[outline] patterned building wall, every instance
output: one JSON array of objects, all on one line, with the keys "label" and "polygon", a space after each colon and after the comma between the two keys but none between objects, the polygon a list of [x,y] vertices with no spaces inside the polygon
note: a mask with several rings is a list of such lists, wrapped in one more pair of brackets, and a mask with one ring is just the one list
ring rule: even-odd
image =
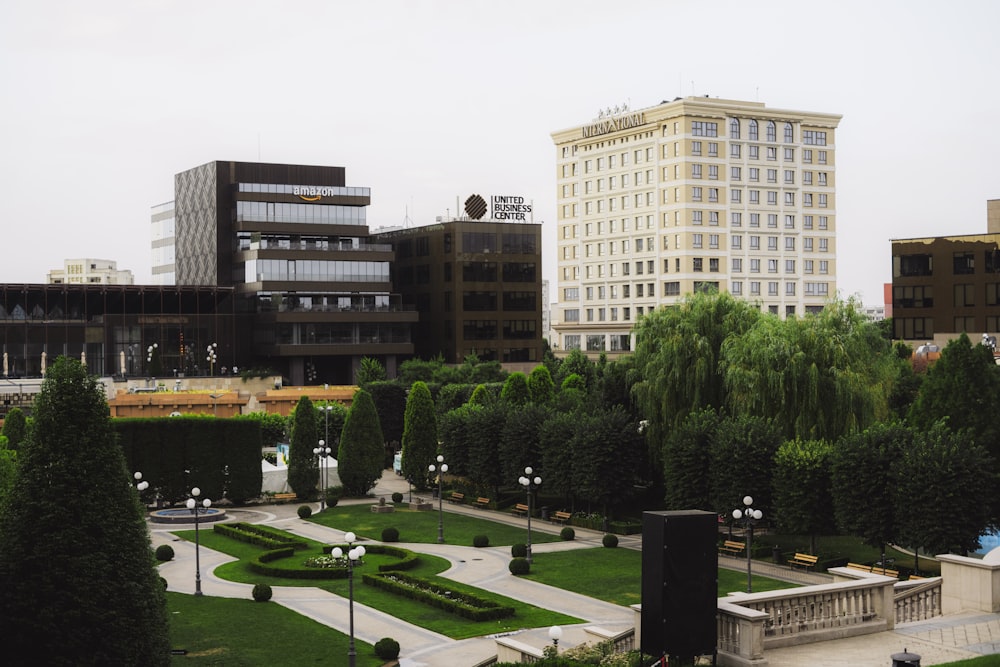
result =
[{"label": "patterned building wall", "polygon": [[229,276],[219,276],[218,266],[217,187],[217,163],[212,162],[175,175],[176,282],[179,285],[231,286]]}]

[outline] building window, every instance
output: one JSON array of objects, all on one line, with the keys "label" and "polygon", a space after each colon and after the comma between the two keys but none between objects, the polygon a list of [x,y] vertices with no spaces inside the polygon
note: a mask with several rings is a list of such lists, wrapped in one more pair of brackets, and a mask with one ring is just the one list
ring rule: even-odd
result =
[{"label": "building window", "polygon": [[730,144],[730,157],[736,159],[741,159],[741,144]]},{"label": "building window", "polygon": [[758,140],[758,122],[752,118],[749,122],[749,139],[753,141]]},{"label": "building window", "polygon": [[794,206],[795,202],[795,192],[784,192],[784,202],[786,206]]},{"label": "building window", "polygon": [[772,281],[768,283],[768,296],[774,296],[778,295],[778,282]]},{"label": "building window", "polygon": [[794,178],[795,173],[794,170],[784,170],[784,184],[794,184],[795,181]]},{"label": "building window", "polygon": [[803,247],[804,251],[809,252],[813,251],[813,237],[805,237],[803,240]]},{"label": "building window", "polygon": [[804,273],[809,274],[813,274],[814,264],[813,260],[804,260]]},{"label": "building window", "polygon": [[702,248],[702,234],[697,233],[692,235],[692,248]]},{"label": "building window", "polygon": [[791,123],[785,123],[784,128],[784,143],[791,143],[794,141],[793,134],[793,127]]},{"label": "building window", "polygon": [[753,160],[759,160],[759,146],[755,145],[749,145],[749,158]]},{"label": "building window", "polygon": [[731,167],[731,172],[730,176],[731,180],[741,180],[741,167]]},{"label": "building window", "polygon": [[776,142],[776,125],[774,121],[768,121],[766,128],[766,140],[770,142]]},{"label": "building window", "polygon": [[752,250],[758,250],[760,247],[760,237],[755,235],[750,235],[749,248]]},{"label": "building window", "polygon": [[823,150],[818,151],[818,163],[823,164],[827,164],[827,151]]},{"label": "building window", "polygon": [[580,350],[580,344],[581,336],[577,334],[578,335],[565,335],[563,339],[564,341],[564,345],[566,350]]},{"label": "building window", "polygon": [[754,258],[750,258],[750,273],[760,273],[760,259]]},{"label": "building window", "polygon": [[785,273],[790,274],[795,274],[795,260],[791,259],[785,259]]},{"label": "building window", "polygon": [[768,259],[768,273],[778,273],[778,259]]},{"label": "building window", "polygon": [[824,208],[828,207],[827,206],[828,196],[825,194],[819,194],[818,197],[819,203],[819,207]]},{"label": "building window", "polygon": [[692,136],[718,137],[718,123],[714,122],[692,121]]},{"label": "building window", "polygon": [[819,260],[819,274],[828,274],[828,266],[829,262],[826,260]]},{"label": "building window", "polygon": [[701,141],[691,141],[691,154],[697,156],[701,155]]},{"label": "building window", "polygon": [[719,234],[709,234],[709,247],[712,249],[719,249]]},{"label": "building window", "polygon": [[731,203],[741,203],[741,196],[742,192],[739,188],[731,189]]},{"label": "building window", "polygon": [[731,212],[731,226],[736,227],[740,227],[742,222],[742,213],[738,212]]},{"label": "building window", "polygon": [[703,221],[703,211],[692,211],[692,224],[697,225],[701,225]]},{"label": "building window", "polygon": [[759,182],[759,168],[750,167],[749,170],[749,180],[752,182]]},{"label": "building window", "polygon": [[735,273],[742,273],[742,258],[731,258],[731,271]]},{"label": "building window", "polygon": [[692,187],[692,201],[698,201],[698,202],[702,201],[702,187]]},{"label": "building window", "polygon": [[750,227],[760,227],[760,215],[757,213],[750,213]]},{"label": "building window", "polygon": [[730,124],[730,139],[740,139],[740,123],[738,119],[731,119]]},{"label": "building window", "polygon": [[790,214],[785,216],[785,229],[795,229],[795,216]]},{"label": "building window", "polygon": [[777,205],[777,191],[767,191],[767,204],[773,206]]},{"label": "building window", "polygon": [[767,183],[777,183],[777,169],[767,169]]},{"label": "building window", "polygon": [[761,286],[759,281],[750,281],[750,295],[759,295],[761,291],[759,286]]},{"label": "building window", "polygon": [[975,306],[974,291],[974,285],[970,284],[954,284],[954,307]]},{"label": "building window", "polygon": [[818,172],[818,184],[821,186],[827,186],[827,172]]},{"label": "building window", "polygon": [[719,272],[719,258],[709,258],[709,272]]},{"label": "building window", "polygon": [[743,290],[742,289],[743,283],[740,281],[734,281],[731,283],[730,292],[734,295],[741,295]]},{"label": "building window", "polygon": [[602,334],[588,334],[586,338],[586,343],[587,351],[596,352],[605,351],[605,336]]},{"label": "building window", "polygon": [[759,204],[759,200],[760,200],[759,196],[760,192],[759,190],[749,190],[749,200],[750,204]]},{"label": "building window", "polygon": [[828,252],[828,239],[822,237],[819,241],[819,252]]},{"label": "building window", "polygon": [[778,237],[774,236],[768,236],[768,251],[776,251],[778,248]]},{"label": "building window", "polygon": [[708,188],[709,202],[719,202],[719,188]]},{"label": "building window", "polygon": [[816,131],[808,130],[802,132],[803,143],[807,145],[826,145],[826,141],[827,133],[824,131]]},{"label": "building window", "polygon": [[813,151],[810,149],[803,149],[802,154],[802,159],[804,163],[812,163],[813,157]]},{"label": "building window", "polygon": [[731,248],[735,250],[742,248],[742,235],[734,235],[730,237]]},{"label": "building window", "polygon": [[783,152],[784,154],[784,161],[789,162],[794,161],[794,148],[785,148]]},{"label": "building window", "polygon": [[785,251],[795,251],[795,237],[791,236],[787,236],[785,239]]},{"label": "building window", "polygon": [[579,322],[579,309],[565,309],[564,312],[564,320],[567,322]]},{"label": "building window", "polygon": [[777,214],[768,214],[768,222],[767,226],[770,228],[777,228]]},{"label": "building window", "polygon": [[766,159],[770,161],[777,161],[777,148],[772,146],[766,148]]},{"label": "building window", "polygon": [[819,230],[823,230],[827,229],[828,225],[828,216],[819,216]]},{"label": "building window", "polygon": [[809,230],[813,229],[813,215],[805,215],[803,219],[804,223],[803,224],[803,228]]},{"label": "building window", "polygon": [[676,282],[663,282],[663,296],[676,296],[680,294],[680,283],[675,281]]},{"label": "building window", "polygon": [[709,165],[709,180],[718,180],[718,165]]},{"label": "building window", "polygon": [[693,272],[703,272],[703,258],[692,258],[693,264]]},{"label": "building window", "polygon": [[708,142],[708,157],[718,157],[718,142]]}]

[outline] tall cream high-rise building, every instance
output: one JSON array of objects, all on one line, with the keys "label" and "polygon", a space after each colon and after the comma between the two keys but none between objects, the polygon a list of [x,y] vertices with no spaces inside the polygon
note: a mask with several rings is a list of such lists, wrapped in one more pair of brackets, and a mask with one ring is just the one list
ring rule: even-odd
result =
[{"label": "tall cream high-rise building", "polygon": [[555,346],[560,353],[579,348],[591,354],[628,352],[633,346],[631,329],[642,315],[699,290],[717,289],[760,304],[761,309],[787,317],[818,311],[836,294],[836,223],[835,134],[841,115],[767,108],[760,103],[687,96],[637,111],[622,107],[603,110],[587,123],[552,133],[557,152],[557,305],[552,314]]}]

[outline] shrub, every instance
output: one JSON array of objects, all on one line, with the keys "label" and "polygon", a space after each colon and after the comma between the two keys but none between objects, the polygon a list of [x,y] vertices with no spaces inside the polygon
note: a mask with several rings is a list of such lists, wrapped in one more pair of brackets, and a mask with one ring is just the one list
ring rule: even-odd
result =
[{"label": "shrub", "polygon": [[479,548],[485,547],[489,546],[489,539],[487,535],[476,535],[473,539],[473,546]]},{"label": "shrub", "polygon": [[615,534],[609,533],[603,536],[602,542],[604,547],[609,548],[614,548],[618,546],[619,540]]},{"label": "shrub", "polygon": [[394,527],[387,527],[382,530],[381,536],[382,542],[395,542],[399,541],[399,531]]},{"label": "shrub", "polygon": [[514,557],[509,564],[509,571],[514,575],[521,575],[528,574],[530,570],[530,564],[525,557]]},{"label": "shrub", "polygon": [[337,501],[342,498],[344,494],[344,490],[343,486],[338,485],[336,486],[331,486],[326,489],[326,493],[327,501],[331,506],[335,506]]},{"label": "shrub", "polygon": [[161,576],[159,578],[164,590],[168,589],[168,582],[165,578]]},{"label": "shrub", "polygon": [[172,560],[174,556],[174,551],[170,545],[163,544],[157,547],[155,551],[155,557],[157,561],[164,562]]},{"label": "shrub", "polygon": [[402,503],[403,499],[403,494],[400,492],[393,492],[391,497],[393,503]]},{"label": "shrub", "polygon": [[254,585],[252,592],[253,599],[258,602],[265,602],[271,599],[272,595],[272,588],[267,584],[259,583]]},{"label": "shrub", "polygon": [[378,640],[374,646],[375,653],[380,659],[388,661],[397,659],[400,651],[400,645],[396,640],[387,637]]},{"label": "shrub", "polygon": [[526,545],[522,543],[512,545],[511,552],[512,557],[517,558],[522,558],[526,557],[527,553],[527,549]]},{"label": "shrub", "polygon": [[569,526],[565,526],[560,532],[560,536],[562,540],[567,541],[571,541],[575,539],[575,532],[573,528]]},{"label": "shrub", "polygon": [[339,497],[328,497],[326,501],[327,508],[331,508],[336,507],[339,501]]},{"label": "shrub", "polygon": [[298,516],[303,519],[307,519],[311,517],[312,513],[312,508],[308,505],[301,505],[297,510]]}]

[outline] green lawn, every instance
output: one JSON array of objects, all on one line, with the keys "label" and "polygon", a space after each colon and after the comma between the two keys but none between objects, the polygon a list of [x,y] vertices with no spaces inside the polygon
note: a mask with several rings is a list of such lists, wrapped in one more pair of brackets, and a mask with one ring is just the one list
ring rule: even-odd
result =
[{"label": "green lawn", "polygon": [[[641,603],[641,553],[630,549],[597,547],[556,553],[534,554],[531,572],[526,578],[598,599],[625,606]],[[718,593],[720,597],[734,591],[746,591],[746,573],[719,568],[718,573]],[[795,587],[793,584],[765,577],[753,575],[753,591],[758,592]]]},{"label": "green lawn", "polygon": [[1000,667],[1000,653],[948,663],[943,663],[938,667]]},{"label": "green lawn", "polygon": [[[172,656],[172,664],[179,665],[195,662],[204,664],[228,666],[346,664],[350,637],[273,602],[259,603],[253,601],[190,595],[168,592],[167,599],[170,627],[171,647],[175,650],[185,650],[186,654]],[[375,655],[371,645],[355,640],[358,667],[378,667],[384,663]]]},{"label": "green lawn", "polygon": [[[473,622],[445,611],[362,584],[360,575],[369,570],[376,571],[377,557],[373,556],[355,572],[358,576],[354,590],[354,599],[358,602],[392,615],[402,620],[456,639],[460,639],[527,628],[580,623],[581,619],[543,609],[487,591],[462,585],[435,575],[451,567],[450,563],[443,559],[427,555],[420,555],[420,564],[408,572],[413,575],[432,579],[454,591],[472,593],[516,609],[515,616],[497,621]],[[215,569],[216,575],[222,578],[243,583],[265,583],[274,586],[314,586],[344,597],[348,596],[348,580],[314,580],[288,579],[257,574],[249,570],[247,562],[261,552],[260,548],[203,530],[200,539],[202,546],[242,559]],[[314,543],[316,550],[298,552],[294,558],[302,560],[319,552],[318,543]],[[177,536],[194,541],[194,531],[177,531]]]},{"label": "green lawn", "polygon": [[[816,538],[816,553],[822,562],[837,559],[845,559],[850,562],[863,563],[871,563],[881,558],[880,550],[867,545],[858,537],[834,535],[830,536],[823,535]],[[784,553],[802,552],[811,553],[809,536],[799,535],[766,534],[755,536],[754,545],[761,544],[778,545]],[[915,561],[914,556],[887,547],[886,552],[888,558],[893,559],[892,569],[911,571],[914,567]],[[919,560],[919,572],[926,576],[936,576],[940,574],[940,565],[937,561],[921,556]]]},{"label": "green lawn", "polygon": [[[377,513],[370,511],[368,503],[359,505],[339,505],[312,516],[311,520],[318,524],[342,530],[350,530],[369,539],[380,540],[383,528],[394,527],[399,531],[399,541],[415,543],[437,543],[439,518],[436,506],[434,511],[421,511],[411,510],[405,505],[396,505],[393,513]],[[474,536],[484,534],[488,536],[491,546],[511,545],[525,542],[527,537],[526,529],[492,521],[486,518],[492,511],[484,510],[484,518],[479,518],[443,511],[443,533],[446,543],[455,545],[472,546]],[[559,541],[560,536],[532,530],[532,543]]]}]

